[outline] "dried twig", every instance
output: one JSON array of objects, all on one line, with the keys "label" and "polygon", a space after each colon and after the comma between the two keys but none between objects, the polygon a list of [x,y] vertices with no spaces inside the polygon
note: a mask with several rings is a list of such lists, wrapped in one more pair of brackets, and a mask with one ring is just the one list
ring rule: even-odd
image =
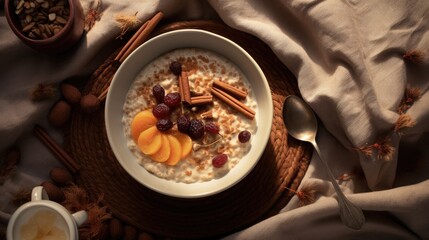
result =
[{"label": "dried twig", "polygon": [[418,65],[422,65],[427,62],[427,55],[423,50],[419,49],[413,49],[411,50],[410,50],[405,53],[404,52],[403,59],[405,60],[413,63]]},{"label": "dried twig", "polygon": [[364,146],[357,149],[358,150],[368,157],[376,157],[376,159],[383,161],[389,161],[393,159],[393,154],[394,156],[395,149],[392,145],[390,137],[384,137],[373,144]]},{"label": "dried twig", "polygon": [[89,10],[85,17],[84,26],[84,30],[88,32],[90,31],[95,24],[95,22],[100,20],[102,14],[101,9],[102,1],[100,0],[95,0],[96,4],[94,8],[93,4],[94,6],[94,2],[91,2],[91,5]]}]

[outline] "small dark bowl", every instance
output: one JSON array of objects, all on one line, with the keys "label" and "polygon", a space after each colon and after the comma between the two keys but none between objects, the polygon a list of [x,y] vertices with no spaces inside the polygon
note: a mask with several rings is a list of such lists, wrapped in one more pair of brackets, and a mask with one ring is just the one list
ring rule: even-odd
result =
[{"label": "small dark bowl", "polygon": [[17,37],[21,39],[25,44],[34,49],[46,53],[58,53],[63,52],[76,44],[82,37],[84,30],[84,15],[82,6],[79,0],[67,0],[69,8],[69,17],[66,23],[62,29],[51,37],[44,39],[34,39],[29,37],[23,33],[19,18],[15,11],[16,10],[12,0],[5,0],[5,14],[10,27]]}]

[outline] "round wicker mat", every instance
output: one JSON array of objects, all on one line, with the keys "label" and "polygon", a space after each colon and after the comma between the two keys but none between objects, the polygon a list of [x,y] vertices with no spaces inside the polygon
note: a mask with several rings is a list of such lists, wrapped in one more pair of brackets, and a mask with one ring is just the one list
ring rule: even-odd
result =
[{"label": "round wicker mat", "polygon": [[[264,153],[258,164],[249,175],[233,187],[223,192],[213,196],[195,199],[182,199],[165,196],[151,190],[141,185],[128,175],[116,160],[110,147],[106,135],[103,109],[92,115],[85,114],[78,109],[73,114],[70,126],[65,136],[66,147],[73,157],[79,161],[82,167],[80,174],[77,178],[78,185],[84,187],[94,197],[104,194],[104,204],[110,207],[113,215],[142,230],[160,236],[179,238],[217,238],[252,225],[275,214],[288,202],[292,195],[285,187],[296,189],[307,169],[311,153],[309,145],[297,141],[288,137],[281,115],[283,101],[287,95],[298,94],[295,78],[290,72],[277,58],[267,45],[251,35],[232,29],[223,24],[209,21],[192,21],[188,22],[180,22],[160,27],[154,35],[171,30],[187,28],[195,28],[207,30],[227,37],[243,47],[258,62],[265,74],[271,87],[274,106],[274,117],[270,140]],[[89,82],[83,91],[99,94],[107,83],[98,82]]]}]

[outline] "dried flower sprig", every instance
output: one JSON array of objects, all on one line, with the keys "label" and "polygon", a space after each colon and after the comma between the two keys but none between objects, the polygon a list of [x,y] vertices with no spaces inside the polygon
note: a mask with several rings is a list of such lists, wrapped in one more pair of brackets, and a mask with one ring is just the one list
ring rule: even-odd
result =
[{"label": "dried flower sprig", "polygon": [[394,130],[396,133],[400,133],[401,130],[405,128],[409,128],[415,126],[416,122],[413,120],[409,114],[400,114],[400,115],[397,120],[395,124]]},{"label": "dried flower sprig", "polygon": [[296,195],[298,199],[298,207],[300,207],[308,205],[314,203],[316,200],[316,194],[317,192],[312,185],[303,183],[301,189],[297,190],[291,189],[287,187],[284,187],[288,190]]},{"label": "dried flower sprig", "polygon": [[419,49],[411,49],[403,54],[403,59],[407,61],[411,62],[418,65],[422,65],[427,62],[427,55],[423,50]]},{"label": "dried flower sprig", "polygon": [[117,38],[122,39],[123,36],[131,29],[133,29],[137,27],[141,22],[137,17],[137,13],[139,12],[137,12],[133,15],[125,15],[120,13],[115,16],[115,20],[120,24],[121,33],[120,34]]},{"label": "dried flower sprig", "polygon": [[395,152],[395,148],[392,145],[392,143],[390,137],[384,137],[377,141],[376,143],[358,148],[358,150],[368,157],[375,158],[382,161],[391,161]]},{"label": "dried flower sprig", "polygon": [[90,9],[88,11],[85,17],[84,24],[84,30],[87,32],[89,32],[95,24],[96,21],[99,21],[102,15],[101,8],[102,2],[101,0],[97,0],[95,1],[96,3],[94,7],[94,1],[92,2],[91,3]]},{"label": "dried flower sprig", "polygon": [[416,101],[420,99],[421,93],[421,92],[419,88],[407,87],[403,97],[401,100],[400,104],[397,111],[400,114],[402,114],[406,112]]},{"label": "dried flower sprig", "polygon": [[14,195],[11,201],[13,204],[19,206],[25,203],[30,201],[31,199],[31,194],[32,190],[31,189],[23,188],[14,194]]},{"label": "dried flower sprig", "polygon": [[21,157],[21,153],[17,147],[13,147],[8,150],[7,151],[5,157],[0,162],[0,185],[4,184],[6,180],[15,170],[20,161]]},{"label": "dried flower sprig", "polygon": [[30,99],[35,102],[39,102],[54,97],[57,91],[55,86],[54,84],[50,84],[40,83],[35,86],[35,88],[31,91],[30,95]]},{"label": "dried flower sprig", "polygon": [[86,223],[82,227],[81,225],[79,233],[81,239],[100,239],[99,235],[102,233],[103,224],[110,220],[112,216],[107,206],[103,206],[101,203],[103,199],[103,195],[101,195],[95,202],[89,203],[87,209],[88,215],[88,219]]}]

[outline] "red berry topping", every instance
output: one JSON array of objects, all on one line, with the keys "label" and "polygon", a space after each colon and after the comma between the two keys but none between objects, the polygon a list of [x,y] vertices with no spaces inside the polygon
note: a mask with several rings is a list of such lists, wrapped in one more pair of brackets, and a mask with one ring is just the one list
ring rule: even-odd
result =
[{"label": "red berry topping", "polygon": [[172,128],[173,126],[173,124],[171,120],[169,119],[158,119],[158,120],[156,124],[156,125],[158,129],[158,130],[162,131],[166,131]]},{"label": "red berry topping", "polygon": [[177,76],[180,76],[182,71],[182,64],[179,62],[175,61],[171,63],[169,69],[170,67],[170,71]]},{"label": "red berry topping", "polygon": [[179,131],[187,134],[189,129],[190,124],[190,120],[187,116],[183,115],[182,115],[178,117],[177,122],[177,126]]},{"label": "red berry topping", "polygon": [[251,137],[251,133],[249,131],[245,130],[243,131],[241,131],[238,136],[238,138],[241,143],[245,143],[249,141]]},{"label": "red berry topping", "polygon": [[217,168],[221,168],[227,161],[228,160],[228,156],[225,154],[220,154],[216,156],[212,159],[212,163],[213,167]]},{"label": "red berry topping", "polygon": [[174,108],[180,105],[181,101],[181,97],[179,93],[178,92],[174,92],[172,93],[168,93],[164,98],[164,103],[171,108]]},{"label": "red berry topping", "polygon": [[214,134],[218,134],[220,130],[219,129],[218,125],[213,122],[207,122],[205,125],[205,130],[206,132]]},{"label": "red berry topping", "polygon": [[162,87],[158,84],[156,84],[152,89],[152,93],[155,98],[158,104],[159,103],[163,103],[164,101],[165,91],[163,87]]},{"label": "red berry topping", "polygon": [[152,109],[152,111],[155,117],[160,119],[161,118],[167,118],[170,114],[170,109],[166,104],[162,103],[158,104]]},{"label": "red berry topping", "polygon": [[204,125],[202,121],[201,120],[193,119],[190,122],[189,128],[188,130],[188,134],[193,140],[200,139],[204,134]]}]

